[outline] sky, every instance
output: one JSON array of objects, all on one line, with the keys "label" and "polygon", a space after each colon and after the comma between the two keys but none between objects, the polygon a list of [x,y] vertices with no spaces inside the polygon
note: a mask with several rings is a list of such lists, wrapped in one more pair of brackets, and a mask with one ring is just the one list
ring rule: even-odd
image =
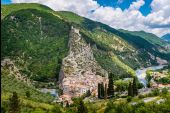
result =
[{"label": "sky", "polygon": [[3,4],[16,3],[39,3],[48,6],[54,10],[59,11],[63,10],[66,11],[71,11],[80,15],[91,19],[97,21],[104,23],[114,28],[119,29],[124,29],[132,31],[139,31],[143,30],[144,31],[153,33],[160,37],[165,34],[170,32],[170,0],[1,0],[2,5]]}]

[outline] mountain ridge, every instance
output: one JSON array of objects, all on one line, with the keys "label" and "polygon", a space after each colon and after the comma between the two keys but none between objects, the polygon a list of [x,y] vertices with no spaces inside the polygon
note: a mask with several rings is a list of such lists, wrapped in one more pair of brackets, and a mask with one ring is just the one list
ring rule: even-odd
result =
[{"label": "mountain ridge", "polygon": [[163,35],[161,38],[166,41],[170,42],[170,33]]}]

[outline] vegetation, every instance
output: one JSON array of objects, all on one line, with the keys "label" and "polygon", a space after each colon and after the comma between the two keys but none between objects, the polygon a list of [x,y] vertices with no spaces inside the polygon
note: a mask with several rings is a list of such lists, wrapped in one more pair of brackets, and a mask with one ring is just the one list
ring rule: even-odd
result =
[{"label": "vegetation", "polygon": [[29,91],[26,91],[26,97],[29,98],[30,98],[31,95]]},{"label": "vegetation", "polygon": [[133,79],[132,89],[133,87],[133,96],[137,96],[138,94],[137,79],[135,76]]},{"label": "vegetation", "polygon": [[165,98],[167,99],[166,102],[158,104],[155,103],[157,102],[146,103],[142,102],[142,101],[134,105],[131,105],[131,103],[128,103],[124,101],[122,102],[117,103],[113,101],[108,102],[107,106],[105,110],[105,113],[149,113],[147,112],[152,113],[157,113],[155,112],[164,113],[168,113],[169,111],[170,103],[168,102],[170,102],[169,98]]},{"label": "vegetation", "polygon": [[60,65],[59,60],[65,57],[68,51],[67,47],[69,31],[69,27],[67,23],[64,22],[60,19],[48,13],[34,9],[31,9],[27,10],[20,10],[16,12],[13,12],[2,20],[1,30],[2,34],[1,36],[2,46],[2,52],[1,59],[8,57],[15,61],[16,65],[20,68],[22,69],[19,71],[23,73],[34,80],[41,81],[47,81],[51,78],[55,78],[59,74],[61,63]]},{"label": "vegetation", "polygon": [[6,95],[7,96],[14,92],[17,92],[17,94],[23,97],[26,97],[26,94],[25,94],[27,91],[30,92],[30,96],[31,95],[29,99],[36,101],[43,102],[50,102],[55,98],[51,96],[52,95],[42,93],[38,91],[38,90],[31,86],[29,86],[26,84],[20,81],[16,80],[17,79],[12,76],[4,75],[2,72],[1,74],[1,87],[2,95]]},{"label": "vegetation", "polygon": [[[19,70],[19,72],[37,83],[47,82],[57,82],[59,73],[62,64],[62,60],[68,53],[69,48],[68,47],[70,27],[73,26],[80,29],[80,33],[85,40],[92,48],[96,60],[106,71],[113,73],[109,78],[108,90],[106,84],[98,84],[99,91],[98,94],[99,98],[105,98],[105,100],[100,100],[96,102],[88,103],[84,103],[82,99],[73,99],[74,103],[69,106],[67,102],[67,108],[62,108],[62,105],[51,103],[55,99],[51,95],[42,93],[33,86],[30,86],[22,81],[17,80],[14,76],[9,74],[10,73],[9,69],[3,68],[1,70],[1,98],[2,112],[8,112],[15,113],[19,112],[24,113],[63,113],[61,112],[70,113],[79,113],[96,112],[103,113],[101,112],[110,113],[136,113],[155,112],[164,113],[169,112],[170,102],[168,95],[167,89],[162,89],[162,95],[165,95],[166,101],[160,104],[139,102],[135,105],[130,104],[133,102],[134,96],[138,95],[137,89],[141,86],[135,78],[134,78],[132,83],[128,81],[117,80],[121,78],[132,77],[136,76],[134,70],[140,67],[145,67],[150,65],[157,64],[155,60],[150,57],[150,54],[170,61],[170,55],[162,45],[161,47],[164,52],[159,52],[160,45],[164,43],[159,40],[153,41],[148,36],[155,37],[150,35],[145,36],[141,34],[126,33],[112,28],[99,22],[95,22],[86,18],[81,17],[73,13],[64,11],[56,12],[45,6],[37,4],[13,4],[11,5],[2,5],[1,33],[1,39],[2,43],[1,50],[1,59],[10,58]],[[117,86],[116,91],[120,92],[128,90],[128,97],[117,101],[114,97],[108,101],[107,97],[114,95],[114,89],[113,85]],[[160,91],[156,88],[149,96],[156,96],[160,95]],[[157,82],[164,83],[168,83],[169,79],[162,78]],[[150,81],[150,75],[146,78]],[[90,96],[89,91],[86,96]]]},{"label": "vegetation", "polygon": [[170,77],[162,77],[164,78],[160,78],[157,82],[161,84],[170,84]]},{"label": "vegetation", "polygon": [[98,98],[104,98],[105,94],[105,88],[103,83],[99,83],[98,86]]},{"label": "vegetation", "polygon": [[[120,31],[125,32],[123,33],[128,33],[133,35],[142,37],[143,38],[151,43],[156,45],[163,46],[168,44],[169,43],[165,42],[161,39],[155,35],[151,33],[147,33],[144,31],[129,31],[121,29]],[[150,38],[151,37],[153,38]]]},{"label": "vegetation", "polygon": [[84,104],[83,100],[80,100],[78,107],[78,109],[77,113],[88,113],[88,110]]},{"label": "vegetation", "polygon": [[9,112],[12,113],[19,113],[20,111],[20,101],[16,92],[13,92],[13,95],[10,99],[10,104],[9,102],[10,107]]},{"label": "vegetation", "polygon": [[133,88],[131,82],[129,83],[128,92],[128,96],[131,96],[132,98],[133,94]]},{"label": "vegetation", "polygon": [[116,91],[118,92],[122,92],[128,90],[129,82],[131,81],[127,80],[123,80],[119,79],[121,80],[117,80],[114,82],[116,87]]},{"label": "vegetation", "polygon": [[113,78],[113,74],[112,76],[110,73],[109,78],[108,91],[107,92],[109,97],[113,97],[114,95],[114,89]]}]

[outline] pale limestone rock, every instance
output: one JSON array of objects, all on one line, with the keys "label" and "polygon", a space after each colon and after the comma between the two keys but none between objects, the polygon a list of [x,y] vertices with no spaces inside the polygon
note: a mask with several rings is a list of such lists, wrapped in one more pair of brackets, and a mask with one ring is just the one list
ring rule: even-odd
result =
[{"label": "pale limestone rock", "polygon": [[8,76],[15,76],[16,79],[20,81],[24,82],[28,85],[29,85],[30,87],[31,83],[30,79],[29,79],[25,76],[20,73],[18,68],[16,66],[14,62],[15,61],[10,60],[12,59],[6,58],[2,60],[1,63],[1,69],[5,68],[9,70],[9,75],[5,75]]},{"label": "pale limestone rock", "polygon": [[69,48],[70,48],[68,56],[64,58],[62,62],[62,66],[59,77],[59,83],[60,81],[59,87],[63,90],[63,94],[66,95],[70,95],[67,97],[72,97],[84,95],[89,89],[92,94],[92,95],[97,96],[98,91],[98,83],[102,83],[102,82],[107,84],[108,82],[108,75],[107,71],[101,68],[101,67],[96,61],[93,55],[93,53],[90,44],[88,44],[84,41],[79,32],[79,29],[73,28],[73,26],[70,32]]}]

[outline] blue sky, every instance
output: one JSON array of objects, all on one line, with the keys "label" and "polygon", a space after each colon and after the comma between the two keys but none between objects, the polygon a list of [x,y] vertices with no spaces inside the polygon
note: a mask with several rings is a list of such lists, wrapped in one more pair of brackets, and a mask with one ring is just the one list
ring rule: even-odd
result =
[{"label": "blue sky", "polygon": [[[135,2],[137,0],[96,0],[100,5],[105,6],[110,6],[116,8],[114,7],[119,7],[123,10],[128,8],[132,2]],[[145,2],[145,4],[139,9],[143,15],[148,15],[150,13],[151,9],[150,5],[152,1],[153,0],[144,0]]]},{"label": "blue sky", "polygon": [[3,4],[8,4],[12,2],[9,0],[1,0],[2,5]]},{"label": "blue sky", "polygon": [[[49,7],[57,11],[69,11],[73,12],[90,19],[101,22],[110,26],[114,28],[120,29],[124,29],[134,31],[139,31],[143,30],[144,31],[153,33],[157,35],[157,36],[161,36],[167,33],[170,33],[170,0],[11,0],[14,3],[32,3],[32,2],[36,3],[40,3]],[[2,4],[6,4],[11,3],[10,0],[3,0],[1,2]]]}]

